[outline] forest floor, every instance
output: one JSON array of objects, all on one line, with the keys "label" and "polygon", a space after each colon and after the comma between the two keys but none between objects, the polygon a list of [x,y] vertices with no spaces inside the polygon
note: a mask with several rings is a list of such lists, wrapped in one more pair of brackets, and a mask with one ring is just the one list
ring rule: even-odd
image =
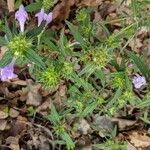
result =
[{"label": "forest floor", "polygon": [[[25,25],[25,36],[33,39],[32,43],[35,50],[29,57],[18,57],[14,66],[14,72],[17,76],[17,78],[6,81],[0,81],[0,149],[3,150],[150,150],[150,46],[150,0],[34,0],[12,0],[8,1],[0,0],[0,64],[1,68],[5,62],[3,58],[7,49],[11,49],[9,43],[5,45],[3,41],[4,37],[10,35],[9,30],[16,36],[20,34],[18,30],[20,25],[15,20],[15,14],[21,4],[23,4],[28,14],[28,19]],[[45,9],[47,13],[52,12],[52,21],[42,30],[43,26],[38,27],[35,15],[41,8]],[[2,79],[2,68],[0,70],[0,78]],[[49,69],[43,70],[42,65]]]}]

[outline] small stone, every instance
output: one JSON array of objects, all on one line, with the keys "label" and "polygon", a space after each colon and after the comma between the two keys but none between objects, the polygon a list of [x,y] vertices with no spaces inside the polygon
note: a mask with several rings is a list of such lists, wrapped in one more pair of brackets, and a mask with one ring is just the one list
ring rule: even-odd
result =
[{"label": "small stone", "polygon": [[16,110],[12,108],[10,108],[9,115],[11,118],[17,118],[19,114],[20,113]]}]

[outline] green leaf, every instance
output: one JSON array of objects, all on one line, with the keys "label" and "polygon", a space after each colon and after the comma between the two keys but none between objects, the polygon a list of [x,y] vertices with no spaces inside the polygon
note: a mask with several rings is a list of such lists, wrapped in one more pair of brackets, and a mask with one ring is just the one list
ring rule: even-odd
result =
[{"label": "green leaf", "polygon": [[5,38],[0,36],[0,46],[3,46],[7,45],[7,40],[6,42]]},{"label": "green leaf", "polygon": [[65,132],[61,134],[61,138],[65,141],[67,146],[67,150],[73,150],[75,146],[75,145],[68,133]]},{"label": "green leaf", "polygon": [[77,75],[82,76],[84,74],[86,74],[86,78],[88,78],[93,72],[94,74],[94,72],[96,69],[95,65],[92,63],[90,63],[86,65],[83,69],[84,70],[80,70],[82,71]]},{"label": "green leaf", "polygon": [[0,67],[4,67],[9,64],[12,60],[13,59],[13,55],[12,55],[11,51],[7,50],[9,51],[6,51],[4,55],[0,61]]},{"label": "green leaf", "polygon": [[108,108],[112,107],[113,105],[116,101],[121,95],[122,93],[122,89],[120,88],[118,88],[115,94],[111,99],[106,106]]},{"label": "green leaf", "polygon": [[63,56],[65,56],[69,55],[69,53],[66,46],[67,44],[67,39],[64,33],[64,31],[63,29],[60,35],[60,39],[59,44],[60,49],[59,49]]},{"label": "green leaf", "polygon": [[106,78],[106,77],[102,70],[101,69],[97,69],[95,72],[95,75],[100,79],[103,86],[105,86]]},{"label": "green leaf", "polygon": [[42,58],[36,53],[38,52],[33,51],[35,50],[30,49],[25,52],[25,56],[31,61],[33,62],[38,66],[43,69],[45,68],[45,64],[42,60]]},{"label": "green leaf", "polygon": [[47,116],[47,120],[48,119],[54,123],[52,124],[56,124],[60,122],[60,118],[58,113],[57,112],[55,107],[53,103],[51,105],[51,112],[49,116]]},{"label": "green leaf", "polygon": [[50,49],[54,51],[58,51],[58,47],[51,41],[46,37],[43,36],[42,38],[42,42],[47,45]]},{"label": "green leaf", "polygon": [[38,36],[42,31],[44,26],[45,25],[42,25],[36,28],[34,28],[30,30],[26,33],[26,36],[30,38]]},{"label": "green leaf", "polygon": [[136,107],[142,108],[145,107],[149,107],[150,105],[150,99],[145,99],[145,100],[138,104]]},{"label": "green leaf", "polygon": [[73,35],[76,41],[78,41],[83,49],[87,49],[88,46],[87,43],[81,35],[78,30],[77,27],[73,26],[72,23],[71,23],[67,21],[66,22],[66,23],[71,31],[71,32]]},{"label": "green leaf", "polygon": [[79,114],[81,117],[85,117],[90,113],[94,112],[93,111],[97,106],[97,102],[94,102],[90,104]]},{"label": "green leaf", "polygon": [[8,24],[6,17],[5,20],[5,24],[4,29],[3,29],[6,34],[7,37],[9,41],[13,38],[13,36]]},{"label": "green leaf", "polygon": [[15,9],[18,9],[21,4],[22,4],[22,0],[16,0],[15,5]]},{"label": "green leaf", "polygon": [[149,69],[148,65],[145,64],[143,60],[134,53],[129,51],[128,54],[129,56],[134,62],[138,68],[144,76],[149,77],[150,75],[150,67]]},{"label": "green leaf", "polygon": [[131,0],[131,8],[133,12],[134,17],[137,17],[138,13],[138,6],[137,8],[138,4],[137,6],[138,1],[136,0]]},{"label": "green leaf", "polygon": [[27,12],[33,12],[37,10],[41,9],[42,5],[42,3],[40,2],[34,2],[36,3],[31,3],[31,4],[25,7]]}]

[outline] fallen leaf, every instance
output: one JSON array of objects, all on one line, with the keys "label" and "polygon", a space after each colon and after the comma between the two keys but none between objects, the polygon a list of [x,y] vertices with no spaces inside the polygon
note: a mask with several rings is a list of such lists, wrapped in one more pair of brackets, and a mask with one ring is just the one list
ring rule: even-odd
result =
[{"label": "fallen leaf", "polygon": [[98,129],[99,130],[99,134],[101,137],[105,137],[107,134],[111,133],[114,129],[114,124],[109,117],[103,116],[96,116],[94,120],[94,124]]},{"label": "fallen leaf", "polygon": [[77,0],[76,4],[77,3],[76,5],[81,7],[82,5],[82,7],[85,6],[98,6],[102,4],[103,0]]},{"label": "fallen leaf", "polygon": [[145,134],[147,133],[145,133],[142,135],[135,131],[136,132],[133,132],[129,135],[130,143],[134,144],[135,147],[145,149],[145,148],[149,148],[150,150],[150,137]]},{"label": "fallen leaf", "polygon": [[92,146],[85,146],[80,149],[82,150],[92,150]]},{"label": "fallen leaf", "polygon": [[42,114],[42,115],[46,115],[44,116],[48,115],[48,111],[51,105],[51,101],[52,101],[50,97],[48,97],[46,101],[41,104],[37,109],[36,111]]},{"label": "fallen leaf", "polygon": [[53,12],[53,22],[58,23],[59,23],[64,20],[68,18],[69,16],[70,11],[71,7],[72,6],[76,3],[75,2],[74,0],[64,0],[60,3],[59,3],[54,7]]},{"label": "fallen leaf", "polygon": [[83,119],[80,119],[78,125],[79,123],[79,128],[78,129],[82,134],[87,135],[89,131],[90,130],[91,130],[89,123],[88,124],[87,120]]},{"label": "fallen leaf", "polygon": [[7,125],[7,120],[0,120],[0,131],[4,131]]},{"label": "fallen leaf", "polygon": [[2,46],[0,49],[0,58],[1,60],[7,50],[7,47],[6,46]]},{"label": "fallen leaf", "polygon": [[6,144],[10,146],[8,147],[11,148],[13,150],[20,150],[19,142],[19,138],[17,137],[13,137],[11,136],[6,139]]},{"label": "fallen leaf", "polygon": [[42,101],[42,97],[40,93],[39,94],[40,85],[38,84],[34,84],[32,80],[27,80],[28,94],[28,96],[26,104],[28,105],[39,106],[40,105]]},{"label": "fallen leaf", "polygon": [[129,142],[127,142],[127,150],[138,150]]},{"label": "fallen leaf", "polygon": [[8,117],[8,113],[6,112],[0,111],[0,119],[6,119]]},{"label": "fallen leaf", "polygon": [[112,118],[112,120],[111,118],[112,122],[114,122],[118,124],[119,131],[126,130],[133,128],[136,123],[136,121],[132,120],[123,119],[119,118]]},{"label": "fallen leaf", "polygon": [[19,115],[15,121],[13,121],[10,133],[11,136],[18,136],[19,135],[25,130],[28,123],[27,119],[24,117],[20,116]]},{"label": "fallen leaf", "polygon": [[19,113],[18,111],[12,108],[11,107],[9,111],[9,115],[11,118],[15,118],[18,117]]}]

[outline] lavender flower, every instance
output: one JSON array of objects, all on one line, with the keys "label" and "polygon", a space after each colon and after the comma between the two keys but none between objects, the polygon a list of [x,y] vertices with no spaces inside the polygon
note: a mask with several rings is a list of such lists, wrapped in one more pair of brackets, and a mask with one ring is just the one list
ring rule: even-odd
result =
[{"label": "lavender flower", "polygon": [[51,12],[48,14],[44,13],[44,9],[42,8],[40,12],[39,12],[34,16],[38,18],[38,26],[40,26],[42,22],[42,21],[46,21],[45,27],[46,26],[52,21],[52,13]]},{"label": "lavender flower", "polygon": [[45,12],[44,19],[46,22],[46,27],[52,20],[52,12],[48,13],[50,14],[46,14]]},{"label": "lavender flower", "polygon": [[14,66],[15,60],[12,60],[12,62],[3,68],[0,68],[0,75],[1,81],[8,81],[10,79],[17,78],[17,75],[13,73],[14,71]]},{"label": "lavender flower", "polygon": [[146,80],[144,76],[140,76],[139,74],[135,74],[137,75],[133,77],[132,81],[134,85],[135,88],[138,89],[142,87],[142,86],[146,84]]},{"label": "lavender flower", "polygon": [[42,8],[40,12],[39,12],[34,16],[38,18],[38,27],[39,27],[44,19],[45,12],[44,14],[44,9]]},{"label": "lavender flower", "polygon": [[20,31],[23,32],[24,32],[24,27],[25,23],[28,18],[28,15],[23,5],[20,5],[19,9],[15,14],[15,19],[17,19],[19,23],[20,27]]}]

